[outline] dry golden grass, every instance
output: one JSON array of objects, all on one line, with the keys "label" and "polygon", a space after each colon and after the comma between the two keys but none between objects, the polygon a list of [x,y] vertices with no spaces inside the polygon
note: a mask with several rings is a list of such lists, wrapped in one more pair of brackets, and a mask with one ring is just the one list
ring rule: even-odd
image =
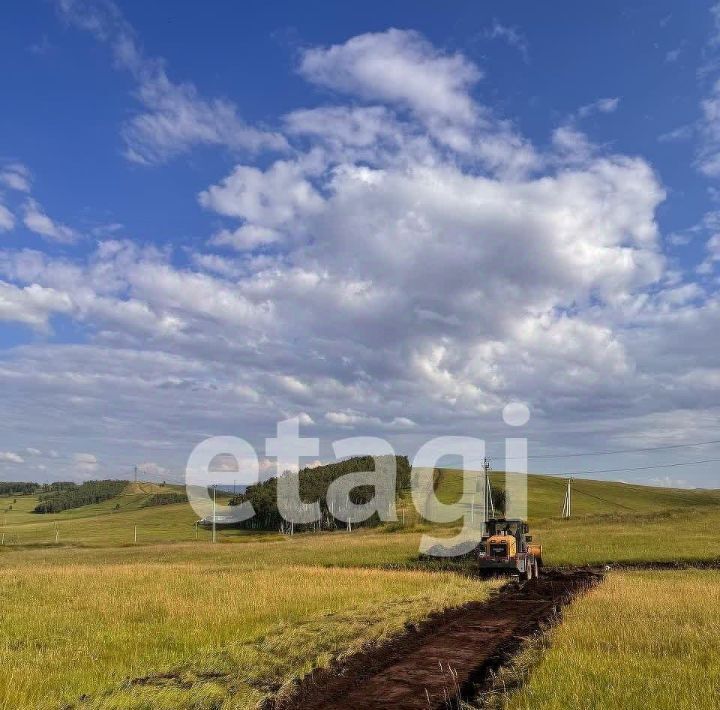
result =
[{"label": "dry golden grass", "polygon": [[689,571],[613,573],[598,587],[568,609],[561,624],[548,637],[550,648],[531,674],[529,683],[519,692],[509,697],[502,706],[511,710],[636,710],[641,707],[656,710],[695,710],[699,708],[720,708],[720,571]]},{"label": "dry golden grass", "polygon": [[[6,514],[7,543],[0,548],[0,584],[2,588],[0,651],[0,709],[73,707],[104,708],[244,708],[331,656],[400,629],[407,619],[419,619],[431,610],[483,597],[489,587],[460,577],[427,572],[378,570],[382,567],[414,565],[421,531],[431,529],[408,516],[407,523],[374,530],[293,536],[223,530],[220,540],[237,544],[209,545],[207,530],[195,541],[194,514],[186,504],[143,509],[146,491],[131,489],[119,499],[70,511],[54,516],[32,515],[33,497],[21,497]],[[611,575],[606,585],[568,611],[567,622],[553,633],[553,647],[526,689],[511,699],[513,710],[612,707],[686,708],[692,704],[714,707],[710,689],[720,692],[717,672],[708,664],[720,665],[718,606],[719,573],[674,572],[666,574]],[[605,484],[593,491],[608,499],[622,495],[622,508],[608,515],[589,497],[583,515],[567,522],[551,517],[559,482],[531,479],[531,498],[539,514],[532,521],[534,535],[543,542],[549,564],[715,559],[720,509],[712,493],[697,494]],[[441,493],[454,499],[456,474],[446,476]],[[138,525],[140,545],[132,545],[134,525]],[[60,546],[52,544],[57,521]]]},{"label": "dry golden grass", "polygon": [[0,708],[56,708],[64,705],[99,708],[247,708],[288,680],[327,662],[331,656],[401,630],[407,619],[419,619],[434,610],[485,596],[491,586],[452,574],[308,566],[291,563],[283,547],[262,556],[256,545],[185,546],[128,550],[41,550],[3,556],[0,573],[3,601],[0,647]]}]

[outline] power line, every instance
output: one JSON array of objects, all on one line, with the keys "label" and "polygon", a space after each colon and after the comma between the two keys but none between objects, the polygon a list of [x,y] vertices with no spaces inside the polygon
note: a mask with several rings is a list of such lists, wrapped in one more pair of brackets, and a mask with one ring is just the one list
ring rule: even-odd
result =
[{"label": "power line", "polygon": [[575,485],[573,489],[575,493],[579,493],[588,497],[593,498],[600,501],[605,503],[623,508],[632,512],[636,512],[636,509],[626,505],[613,501],[607,499],[587,492],[577,488]]},{"label": "power line", "polygon": [[[720,444],[720,440],[711,440],[707,441],[684,444],[665,445],[649,447],[608,450],[581,452],[566,454],[548,454],[528,455],[527,459],[532,460],[570,458],[589,456],[611,455],[633,453],[640,453],[656,451],[660,451]],[[518,459],[521,457],[514,457]]]},{"label": "power line", "polygon": [[[647,452],[704,446],[709,445],[720,444],[720,440],[711,440],[701,442],[628,449],[622,449],[566,454],[555,454],[529,455],[526,459],[531,460],[565,458]],[[650,470],[674,468],[720,462],[720,458],[711,458],[700,460],[633,467],[598,469],[586,471],[570,471],[558,473],[539,473],[533,474],[550,477],[585,476],[597,474],[632,472]],[[121,466],[131,468],[136,482],[139,471],[145,479],[154,479],[181,485],[187,482],[182,472],[175,473],[170,470],[162,472],[152,473],[144,469],[138,471],[138,467],[133,464],[120,463]],[[60,456],[57,459],[65,459],[70,457]],[[514,459],[510,458],[505,461]]]},{"label": "power line", "polygon": [[[619,449],[590,451],[561,454],[531,454],[526,457],[514,457],[506,458],[505,461],[518,460],[541,460],[570,458],[637,453],[644,453],[658,451],[663,451],[714,445],[720,444],[720,439],[690,443]],[[612,469],[592,471],[587,473],[619,472],[637,470],[647,470],[643,467],[625,469]],[[138,472],[136,465],[132,463],[114,462],[118,466],[134,468],[135,478]],[[158,479],[165,477],[170,481],[175,475],[169,469],[166,474],[155,474]],[[707,461],[691,462],[687,464],[673,464],[667,466],[684,465],[691,465],[698,463],[715,462],[719,459],[708,459]],[[54,460],[73,460],[69,455],[59,455]],[[141,474],[147,477],[153,475],[143,469]],[[184,477],[181,472],[178,477],[184,481]],[[655,466],[651,468],[659,468],[662,466]]]},{"label": "power line", "polygon": [[590,475],[598,473],[616,473],[640,471],[647,470],[672,468],[710,463],[720,462],[720,458],[709,459],[686,462],[680,462],[668,464],[660,464],[647,466],[609,469],[599,469],[581,472],[576,472],[561,474],[539,474],[542,475],[553,475],[557,476],[578,475]]},{"label": "power line", "polygon": [[[634,508],[602,497],[595,494],[589,493],[578,488],[575,481],[569,478],[569,482],[572,481],[572,486],[568,486],[566,490],[566,496],[563,511],[563,517],[570,517],[570,507],[567,508],[567,515],[565,515],[567,502],[569,498],[569,493],[571,489],[573,493],[578,493],[611,505],[626,509],[632,512],[638,512]],[[558,484],[565,489],[566,485],[557,481]]]},{"label": "power line", "polygon": [[[665,464],[657,464],[645,466],[620,468],[597,469],[582,471],[577,470],[557,473],[550,473],[534,472],[527,474],[553,478],[559,477],[566,478],[570,476],[585,476],[603,473],[620,473],[680,467],[720,462],[720,457],[700,460],[680,462]],[[720,440],[710,441],[664,447],[656,447],[641,449],[633,449],[568,455],[568,456],[593,455],[619,453],[638,452],[674,448],[698,446],[720,443]],[[171,477],[166,478],[161,474],[154,474],[159,479],[172,481]],[[521,475],[517,472],[508,471],[504,472],[499,471],[495,474],[505,473]],[[539,458],[551,458],[542,456],[529,456],[528,459]],[[483,467],[487,472],[490,467],[486,468],[487,457],[484,462]],[[185,483],[184,478],[177,482]],[[153,476],[147,473],[148,478]]]},{"label": "power line", "polygon": [[659,464],[636,467],[586,470],[585,471],[577,470],[562,472],[553,472],[549,473],[539,472],[531,472],[524,474],[520,472],[506,471],[505,474],[516,475],[532,475],[552,478],[557,477],[567,478],[569,476],[585,476],[600,473],[619,473],[658,469],[672,468],[720,462],[720,458],[714,458],[702,460],[680,462],[669,464]]}]

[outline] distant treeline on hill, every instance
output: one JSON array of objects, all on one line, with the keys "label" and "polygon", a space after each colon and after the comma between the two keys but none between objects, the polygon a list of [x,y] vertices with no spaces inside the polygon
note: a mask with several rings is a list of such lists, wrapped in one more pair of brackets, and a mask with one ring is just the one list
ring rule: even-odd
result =
[{"label": "distant treeline on hill", "polygon": [[34,493],[38,490],[39,486],[37,483],[29,482],[0,482],[0,495],[6,496],[9,495],[21,495]]},{"label": "distant treeline on hill", "polygon": [[[347,524],[336,517],[342,513],[342,501],[328,505],[327,498],[328,488],[333,481],[349,473],[375,471],[375,459],[371,456],[363,456],[350,458],[339,462],[312,468],[301,469],[299,475],[300,500],[308,503],[319,502],[322,515],[321,522],[294,526],[296,532],[318,528],[331,529]],[[249,500],[255,511],[255,516],[251,519],[240,523],[239,527],[252,529],[273,530],[284,529],[285,523],[278,509],[277,502],[277,477],[246,488],[245,492],[231,499],[230,505],[238,505]],[[396,492],[409,489],[411,480],[411,467],[407,456],[396,456]],[[350,501],[356,505],[369,502],[376,495],[374,486],[366,485],[353,488],[350,494]],[[358,526],[373,526],[380,522],[376,513],[370,519],[351,523]],[[383,456],[377,457],[380,466],[388,465],[390,457]]]},{"label": "distant treeline on hill", "polygon": [[70,509],[101,502],[119,496],[127,485],[129,481],[113,480],[101,480],[99,481],[89,481],[79,484],[68,482],[54,483],[44,487],[39,496],[39,502],[32,512],[39,513],[55,513]]}]

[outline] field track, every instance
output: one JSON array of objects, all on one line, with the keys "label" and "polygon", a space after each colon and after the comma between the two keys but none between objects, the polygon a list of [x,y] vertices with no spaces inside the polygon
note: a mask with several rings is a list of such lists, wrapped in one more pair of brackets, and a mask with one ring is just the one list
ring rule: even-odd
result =
[{"label": "field track", "polygon": [[311,707],[317,710],[402,710],[431,710],[450,707],[458,700],[482,688],[490,673],[502,664],[518,649],[524,638],[535,631],[575,596],[601,579],[600,573],[588,569],[566,570],[545,570],[542,579],[521,585],[509,584],[488,602],[469,604],[440,614],[379,648],[357,654],[341,664],[326,670],[317,671],[303,679],[290,696],[273,699],[264,706],[269,710],[295,710]]}]

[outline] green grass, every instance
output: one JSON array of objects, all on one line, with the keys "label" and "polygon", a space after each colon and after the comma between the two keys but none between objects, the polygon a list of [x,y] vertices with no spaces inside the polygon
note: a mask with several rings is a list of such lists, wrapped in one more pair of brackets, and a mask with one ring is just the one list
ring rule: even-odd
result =
[{"label": "green grass", "polygon": [[655,710],[690,710],[720,707],[720,571],[634,572],[611,574],[604,583],[567,609],[562,623],[552,631],[548,639],[549,649],[531,673],[529,681],[520,691],[510,695],[500,706],[510,710],[590,710],[651,708]]},{"label": "green grass", "polygon": [[[633,486],[620,483],[581,480],[575,483],[574,514],[571,520],[560,520],[563,491],[562,481],[549,476],[529,476],[529,510],[532,533],[543,546],[545,563],[556,565],[683,561],[692,562],[720,559],[720,551],[715,544],[716,530],[720,528],[720,492]],[[136,484],[119,498],[53,515],[31,514],[36,499],[32,496],[19,496],[11,511],[4,512],[13,498],[0,498],[0,512],[4,520],[5,544],[0,553],[19,546],[54,545],[57,528],[59,545],[110,547],[132,545],[136,525],[139,544],[190,542],[206,543],[211,537],[210,530],[195,530],[196,513],[185,503],[147,508],[141,507],[159,487],[152,484]],[[400,500],[399,510],[404,511],[405,526],[398,523],[386,527],[387,535],[398,536],[387,541],[384,564],[409,564],[415,559],[421,534],[452,535],[457,528],[451,524],[438,526],[421,523],[407,495]],[[436,493],[443,502],[461,501],[467,510],[470,502],[461,500],[462,480],[458,470],[441,470]],[[276,534],[219,529],[220,542],[251,542],[257,540],[292,546],[290,539]],[[357,537],[356,558],[366,541],[378,539],[364,531],[352,532]],[[367,550],[371,565],[379,562],[373,542]],[[492,474],[493,486],[502,487],[504,477],[500,474]],[[345,564],[339,555],[327,551],[334,564]],[[308,534],[296,537],[301,540],[317,535]]]},{"label": "green grass", "polygon": [[37,549],[0,557],[0,586],[3,590],[2,627],[0,638],[0,708],[90,707],[101,708],[252,708],[263,697],[339,654],[399,632],[408,620],[419,620],[432,611],[486,596],[492,585],[456,575],[428,572],[319,567],[312,560],[330,549],[344,561],[369,561],[367,547],[354,555],[355,536],[317,536],[304,544],[182,545],[108,549]]},{"label": "green grass", "polygon": [[[133,544],[137,525],[138,543],[182,542],[196,539],[195,521],[199,518],[188,503],[182,503],[163,506],[143,507],[155,493],[182,491],[181,487],[139,483],[129,485],[124,494],[97,504],[84,506],[53,514],[36,514],[31,512],[37,503],[37,496],[18,496],[0,497],[0,520],[3,524],[6,545],[31,545],[54,544],[57,532],[60,545],[107,545],[112,546]],[[197,532],[198,540],[210,539],[211,532],[200,528]],[[241,531],[221,531],[221,537],[238,537]],[[226,503],[230,495],[218,495],[218,504]]]},{"label": "green grass", "polygon": [[[545,563],[552,565],[597,565],[609,563],[668,562],[672,561],[695,562],[720,560],[720,549],[717,544],[717,531],[720,527],[720,491],[675,489],[639,486],[613,482],[579,480],[574,483],[573,516],[569,521],[560,518],[564,490],[562,481],[554,477],[533,475],[528,478],[529,518],[534,540],[542,544]],[[462,479],[458,471],[443,470],[438,484],[437,497],[444,502],[469,502],[462,497]],[[504,474],[491,474],[492,485],[503,488]]]},{"label": "green grass", "polygon": [[[595,481],[577,477],[573,484],[573,516],[581,518],[587,516],[619,514],[638,514],[654,512],[675,508],[680,509],[720,506],[720,491],[698,489],[692,490],[624,484],[619,482]],[[561,517],[566,481],[558,476],[528,475],[528,512],[531,520],[541,520]],[[436,493],[442,502],[463,502],[469,506],[471,498],[462,497],[463,485],[461,471],[442,468]],[[493,487],[504,489],[505,474],[493,472],[490,476]]]}]

